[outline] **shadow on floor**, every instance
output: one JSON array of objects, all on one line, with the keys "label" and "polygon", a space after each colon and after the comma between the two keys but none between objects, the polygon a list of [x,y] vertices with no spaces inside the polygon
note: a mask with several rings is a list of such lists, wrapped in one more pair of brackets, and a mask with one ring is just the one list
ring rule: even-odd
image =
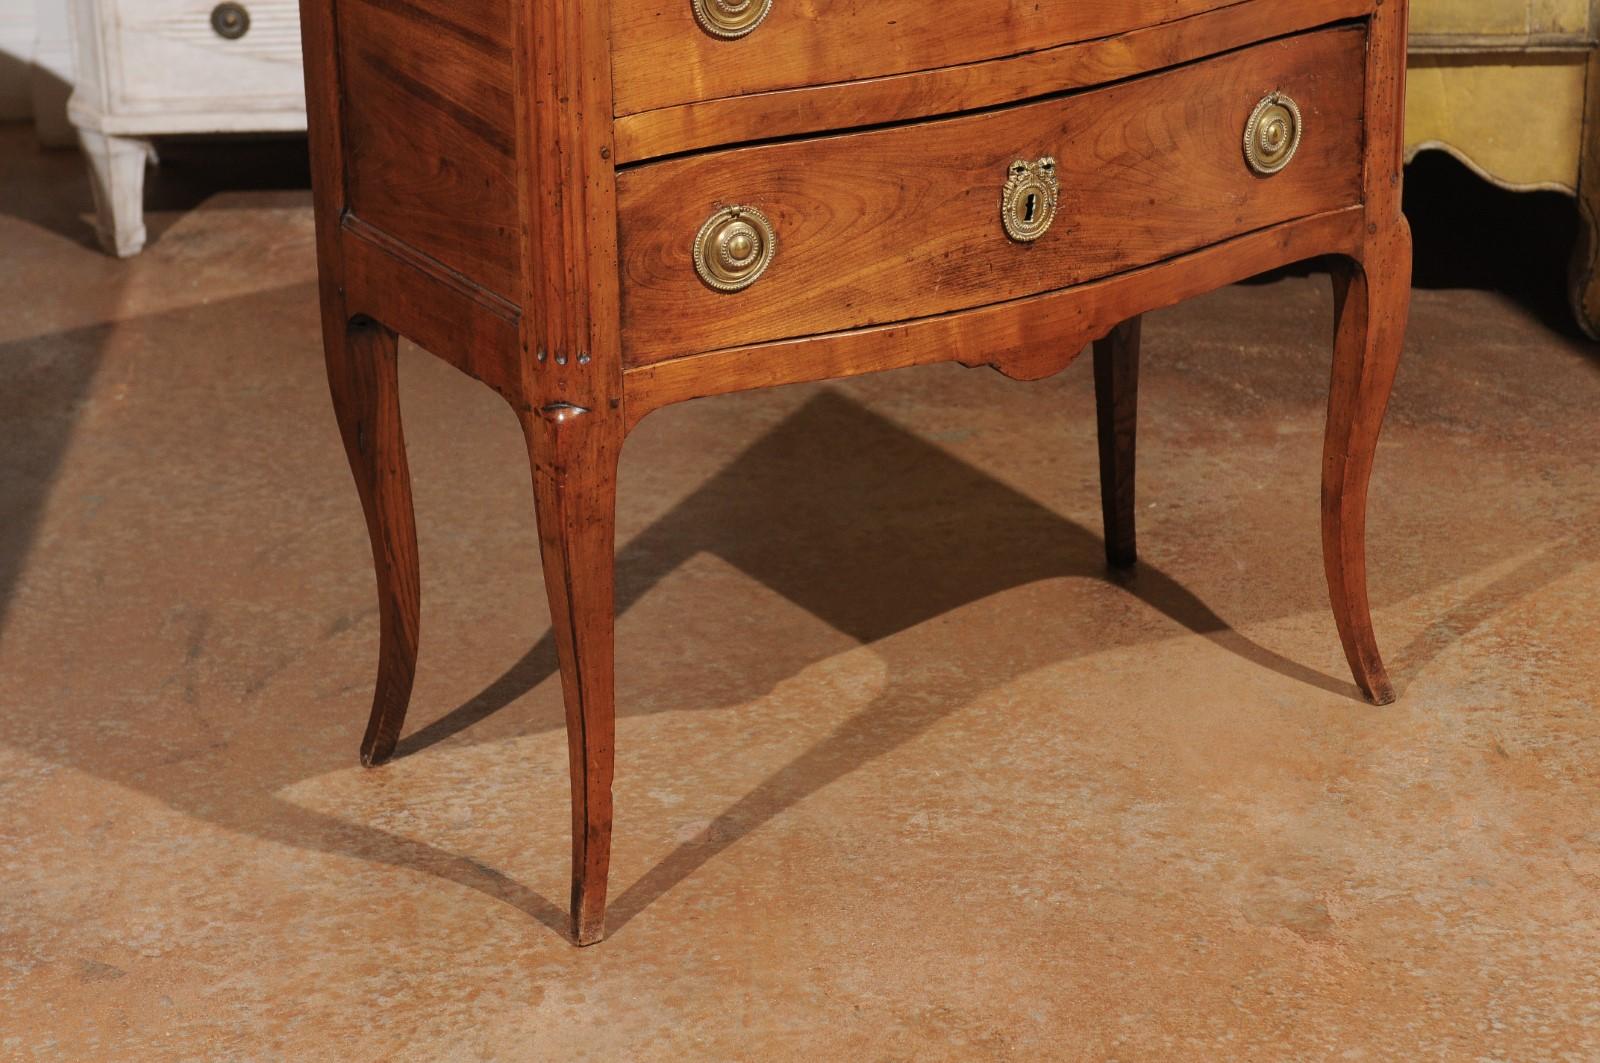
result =
[{"label": "shadow on floor", "polygon": [[[1500,292],[1518,303],[1553,332],[1591,348],[1593,343],[1580,331],[1567,300],[1568,264],[1578,237],[1579,217],[1574,197],[1553,191],[1511,192],[1484,181],[1454,157],[1441,151],[1426,151],[1406,167],[1403,209],[1412,228],[1414,249],[1413,288],[1427,290],[1459,289]],[[1268,283],[1281,276],[1306,276],[1327,271],[1321,260],[1311,260],[1254,277],[1245,284]]]},{"label": "shadow on floor", "polygon": [[[726,849],[804,798],[904,744],[984,694],[1047,666],[1152,636],[1147,625],[1096,626],[1064,609],[1044,617],[984,614],[986,645],[951,644],[948,667],[929,668],[928,638],[944,646],[941,619],[1012,588],[1042,580],[1106,580],[1100,536],[835,391],[824,388],[619,550],[619,607],[626,609],[694,555],[710,552],[815,615],[851,643],[871,645],[887,674],[873,701],[731,805],[696,837],[683,842],[613,901],[614,931]],[[148,690],[133,703],[100,705],[92,712],[137,713],[114,726],[61,733],[49,718],[13,721],[8,741],[39,756],[153,795],[185,814],[273,842],[427,873],[493,897],[564,934],[565,908],[482,861],[372,825],[301,807],[283,795],[299,782],[352,766],[356,748],[311,740],[261,703],[221,706],[234,733],[215,753],[173,760],[172,735],[194,735],[196,705],[173,692]],[[1356,697],[1353,685],[1286,658],[1234,630],[1212,607],[1163,572],[1146,566],[1125,583],[1128,594],[1235,655],[1319,689]],[[748,704],[838,646],[800,638],[719,673],[718,688],[654,698],[652,712]],[[1549,551],[1453,609],[1445,624],[1403,651],[1413,671],[1510,602],[1569,571],[1585,555],[1563,547]],[[462,705],[402,740],[405,755],[446,741],[472,742],[469,728],[555,675],[553,644],[547,633],[511,668]],[[297,347],[315,342],[310,283],[184,311],[188,315],[296,322],[279,340]],[[136,472],[144,490],[161,491],[178,510],[205,511],[185,468],[150,466]],[[51,439],[65,433],[80,380],[72,377],[56,392],[40,391],[28,417]],[[1257,623],[1298,607],[1272,595],[1249,594],[1229,604],[1240,623]],[[356,715],[365,709],[366,688],[339,694],[340,710]],[[298,463],[340,461],[331,426],[324,453],[300,455]],[[348,497],[350,523],[360,525],[355,493],[343,476],[330,478]],[[181,557],[185,532],[146,547]],[[554,710],[532,721],[534,733],[562,727]],[[90,368],[99,339],[91,328],[80,343]],[[250,528],[217,531],[217,541],[249,540]],[[37,489],[13,479],[9,504]],[[53,468],[48,445],[34,451],[42,473]],[[199,615],[218,612],[220,603],[189,603]],[[161,332],[151,342],[181,342],[181,335]],[[214,667],[237,671],[244,662],[224,659]],[[236,489],[252,491],[247,466]],[[243,758],[252,766],[246,773],[228,770]],[[719,647],[699,645],[691,655],[719,652]],[[620,715],[641,711],[623,701]]]},{"label": "shadow on floor", "polygon": [[1502,292],[1515,300],[1553,331],[1567,338],[1589,342],[1578,328],[1566,296],[1568,263],[1578,236],[1579,217],[1575,198],[1558,192],[1511,192],[1484,181],[1453,156],[1441,151],[1425,151],[1407,167],[1404,210],[1412,226],[1415,252],[1412,285],[1424,289],[1470,289]]},{"label": "shadow on floor", "polygon": [[[714,554],[863,645],[874,644],[968,604],[1028,583],[1060,578],[1115,579],[1137,597],[1180,624],[1259,665],[1322,689],[1358,697],[1352,682],[1323,675],[1267,650],[1234,631],[1199,599],[1159,571],[1144,565],[1126,577],[1107,573],[1101,537],[833,391],[822,392],[618,552],[618,612],[624,612],[663,578],[699,552]],[[410,755],[460,733],[515,700],[557,672],[553,638],[548,635],[478,695],[400,741],[397,756]],[[756,698],[804,662],[797,661],[757,684],[729,694],[730,704]]]},{"label": "shadow on floor", "polygon": [[[612,905],[614,930],[735,842],[810,794],[892,750],[986,692],[1052,663],[1116,645],[1107,634],[1064,615],[1010,641],[960,654],[964,668],[934,672],[896,646],[898,635],[1005,590],[1047,579],[1106,579],[1098,532],[1075,523],[837,393],[825,390],[713,476],[688,498],[620,549],[619,609],[634,603],[695,553],[711,552],[861,643],[876,646],[888,668],[886,686],[868,707],[739,799],[707,829],[685,842],[630,887]],[[242,713],[236,745],[263,765],[219,800],[213,765],[169,762],[141,724],[100,733],[66,750],[43,722],[30,751],[151,794],[182,812],[297,849],[307,848],[427,873],[484,892],[564,933],[565,909],[478,860],[368,825],[301,808],[279,795],[304,779],[354,763],[355,750],[321,744],[283,755],[284,748],[303,741],[269,713]],[[11,396],[0,441],[20,474],[5,478],[4,526],[0,531],[0,610],[9,599],[56,469],[70,439],[75,408],[93,381],[111,325],[71,333],[65,340],[66,355],[16,371],[27,349],[0,352],[11,360],[20,397]],[[1245,659],[1322,690],[1354,696],[1354,687],[1344,675],[1334,679],[1250,641],[1180,583],[1149,567],[1126,582],[1128,592],[1184,628]],[[1401,652],[1410,672],[1505,606],[1564,573],[1588,555],[1556,546],[1452,610],[1443,625]],[[471,741],[467,730],[555,674],[553,644],[548,635],[469,701],[401,740],[401,754],[417,753],[445,740]],[[252,304],[207,310],[229,320],[315,320],[310,284],[250,297]],[[729,679],[722,703],[745,704],[809,663],[804,645]],[[163,703],[142,707],[151,714],[169,714],[148,733],[183,729],[185,707]],[[1264,620],[1282,606],[1260,595],[1242,620]],[[359,521],[353,489],[348,491],[352,521]],[[539,720],[541,730],[560,727],[556,718]],[[171,542],[149,544],[152,550],[180,548]],[[175,484],[175,505],[184,502],[182,484]],[[348,711],[365,709],[352,695]]]},{"label": "shadow on floor", "polygon": [[[808,796],[913,738],[985,693],[1052,663],[1113,648],[1119,635],[1074,624],[1070,617],[1042,624],[1017,639],[997,630],[995,653],[951,648],[959,667],[930,671],[926,646],[902,651],[895,636],[1014,587],[1055,578],[1107,580],[1101,537],[835,392],[824,391],[759,440],[666,515],[623,546],[619,555],[619,611],[624,610],[694,554],[710,552],[874,651],[887,668],[886,688],[871,704],[736,802],[695,837],[684,842],[612,902],[613,931],[725,849]],[[1158,569],[1145,566],[1117,583],[1180,626],[1253,663],[1313,687],[1357,698],[1354,685],[1292,661],[1240,634],[1190,591]],[[1566,573],[1579,559],[1577,551],[1551,550],[1453,609],[1446,627],[1431,631],[1403,650],[1404,668],[1412,673],[1507,604]],[[456,737],[556,674],[554,642],[548,634],[474,698],[402,739],[401,757]],[[813,661],[803,648],[789,657],[781,650],[732,677],[719,703],[748,704]],[[1282,604],[1259,600],[1249,621],[1269,618]],[[559,716],[541,719],[534,730],[560,729]],[[693,710],[669,699],[655,711]]]},{"label": "shadow on floor", "polygon": [[[116,325],[103,324],[0,344],[0,472],[9,482],[0,503],[0,634],[4,629],[7,610],[39,516],[73,432],[76,411],[90,389]],[[163,138],[163,166],[150,170],[147,205],[152,242],[185,211],[196,209],[213,196],[230,190],[309,188],[307,149],[303,139],[249,138],[219,142],[212,138]],[[100,253],[94,232],[87,165],[77,151],[40,148],[27,125],[0,123],[0,212]],[[70,295],[97,308],[108,322],[117,317],[133,265],[107,257],[94,289]],[[0,268],[32,269],[31,263],[15,245],[0,248]]]},{"label": "shadow on floor", "polygon": [[[273,135],[177,136],[154,138],[159,164],[146,168],[144,201],[148,251],[185,212],[195,210],[216,194],[235,191],[273,191],[310,188],[308,145],[303,137]],[[11,156],[0,170],[0,212],[99,252],[87,162],[77,150],[39,147],[26,125],[0,126],[0,159]]]}]

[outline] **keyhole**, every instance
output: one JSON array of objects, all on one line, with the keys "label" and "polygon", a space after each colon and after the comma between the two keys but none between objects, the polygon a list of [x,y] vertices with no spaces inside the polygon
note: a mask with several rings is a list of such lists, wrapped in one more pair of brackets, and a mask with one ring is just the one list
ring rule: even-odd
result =
[{"label": "keyhole", "polygon": [[1024,214],[1024,221],[1030,223],[1034,221],[1035,217],[1037,201],[1037,193],[1029,193],[1026,199]]}]

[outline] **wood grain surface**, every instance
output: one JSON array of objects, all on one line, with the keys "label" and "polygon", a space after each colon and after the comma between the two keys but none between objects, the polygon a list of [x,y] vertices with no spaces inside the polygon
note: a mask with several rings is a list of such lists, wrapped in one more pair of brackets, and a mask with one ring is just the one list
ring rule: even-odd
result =
[{"label": "wood grain surface", "polygon": [[1232,4],[1162,25],[1144,27],[1115,35],[979,62],[916,70],[902,74],[691,102],[622,116],[616,122],[618,161],[628,163],[742,142],[840,130],[856,126],[954,114],[1112,82],[1189,62],[1272,38],[1306,31],[1368,14],[1374,0],[1274,0],[1269,4]]},{"label": "wood grain surface", "polygon": [[[771,21],[743,43],[713,42],[691,23],[688,0],[301,0],[326,358],[331,395],[371,538],[379,601],[379,672],[361,758],[374,766],[390,756],[403,724],[416,663],[420,584],[395,365],[398,334],[411,337],[505,396],[524,428],[566,715],[572,790],[572,940],[587,945],[603,937],[613,811],[616,465],[625,434],[651,410],[695,397],[941,361],[990,366],[1023,381],[1058,373],[1096,340],[1109,561],[1132,564],[1138,315],[1290,262],[1335,255],[1338,325],[1323,468],[1324,557],[1336,623],[1358,685],[1377,702],[1393,696],[1375,641],[1366,586],[1365,496],[1404,329],[1410,243],[1399,210],[1406,3],[1401,0],[1022,0],[936,4],[913,0],[777,0]],[[789,106],[773,98],[728,108],[717,97],[766,87],[839,94],[831,118],[858,131],[670,158],[619,169],[617,116],[651,101],[686,104],[695,144],[733,144],[765,135],[750,117]],[[715,206],[741,202],[762,208],[778,226],[778,259],[755,288],[729,297],[700,286],[689,259],[692,237]],[[1061,216],[1039,244],[1012,244],[1000,226],[999,197],[1009,163],[1054,155],[1062,181]],[[1243,127],[1252,107],[1274,89],[1293,95],[1306,120],[1301,154],[1277,177],[1254,177],[1243,160]],[[804,130],[823,113],[805,102],[785,120]],[[939,68],[1004,56],[1004,65],[939,73]],[[988,109],[927,121],[941,107]],[[1310,32],[1307,19],[1359,19]]]},{"label": "wood grain surface", "polygon": [[577,945],[595,944],[604,934],[612,823],[615,713],[613,564],[617,459],[624,437],[618,291],[616,196],[609,55],[610,9],[607,3],[515,0],[514,46],[517,190],[521,226],[520,344],[526,392],[518,411],[528,445],[545,582],[562,682],[569,755],[572,812],[571,935]]},{"label": "wood grain surface", "polygon": [[747,37],[730,41],[709,36],[696,22],[690,0],[613,0],[613,65],[617,114],[622,115],[685,102],[908,72],[1026,52],[1168,22],[1241,0],[986,0],[980,3],[920,0],[775,0],[766,21]]},{"label": "wood grain surface", "polygon": [[342,102],[349,208],[366,222],[502,296],[514,299],[518,293],[518,235],[509,7],[505,0],[340,0],[338,21],[344,90]]},{"label": "wood grain surface", "polygon": [[1358,205],[1265,229],[1151,266],[1072,288],[970,310],[884,326],[746,346],[632,368],[625,373],[627,423],[632,427],[655,409],[701,397],[953,361],[975,366],[990,365],[1016,378],[1040,380],[1076,361],[1084,346],[1131,317],[1168,306],[1271,269],[1324,254],[1358,255],[1366,223],[1364,208]]},{"label": "wood grain surface", "polygon": [[[925,316],[1067,286],[1168,257],[1247,231],[1360,201],[1365,33],[1353,26],[1276,41],[1117,86],[989,113],[872,132],[741,149],[657,163],[624,171],[618,180],[622,268],[622,340],[627,364],[636,365],[737,345]],[[704,219],[722,204],[756,206],[772,220],[778,238],[775,262],[755,286],[731,296],[706,287],[694,273],[690,244]],[[1010,162],[1055,156],[1062,188],[1058,219],[1042,239],[1026,246],[1007,239],[1000,222],[999,199]],[[1288,169],[1268,179],[1253,175],[1242,154],[1243,129],[1258,100],[1279,88],[1293,95],[1302,109],[1307,134]]]}]

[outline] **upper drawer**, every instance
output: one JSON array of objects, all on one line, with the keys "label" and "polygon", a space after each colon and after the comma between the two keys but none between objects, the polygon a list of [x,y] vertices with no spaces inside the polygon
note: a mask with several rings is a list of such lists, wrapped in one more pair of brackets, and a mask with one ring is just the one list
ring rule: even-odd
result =
[{"label": "upper drawer", "polygon": [[118,114],[166,113],[182,111],[233,112],[304,111],[298,3],[293,0],[238,0],[229,19],[219,14],[217,0],[117,0],[101,8],[110,12],[111,25],[103,36],[112,110]]},{"label": "upper drawer", "polygon": [[[758,342],[924,317],[1057,289],[1151,263],[1259,228],[1360,202],[1366,38],[1360,26],[1286,38],[1110,87],[986,113],[824,138],[753,146],[646,164],[618,174],[623,349],[630,365]],[[771,223],[776,249],[765,272],[746,289],[727,295],[701,282],[696,272],[697,235],[709,216],[732,204],[756,209]],[[1053,225],[1030,244],[1008,238],[1000,209],[1011,163],[1053,156],[1060,191]],[[1279,90],[1297,102],[1304,136],[1287,166],[1271,176],[1258,176],[1245,159],[1244,131],[1259,101]],[[735,259],[748,258],[754,247],[748,237],[729,250]]]},{"label": "upper drawer", "polygon": [[618,115],[697,101],[777,89],[854,80],[995,58],[1118,33],[1224,7],[1241,0],[988,0],[982,3],[924,0],[699,0],[713,21],[717,11],[758,13],[764,2],[771,8],[753,31],[735,40],[715,36],[698,22],[693,0],[611,0],[615,108]]}]

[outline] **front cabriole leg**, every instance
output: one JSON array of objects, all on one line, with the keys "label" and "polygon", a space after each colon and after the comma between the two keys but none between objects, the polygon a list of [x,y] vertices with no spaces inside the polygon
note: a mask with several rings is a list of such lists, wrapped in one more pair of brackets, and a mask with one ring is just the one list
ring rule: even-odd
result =
[{"label": "front cabriole leg", "polygon": [[530,455],[542,563],[560,669],[567,726],[572,793],[573,844],[571,902],[572,936],[580,946],[597,942],[603,937],[612,819],[615,695],[614,672],[614,572],[617,456],[621,444],[620,419],[559,402],[524,413],[521,418]]},{"label": "front cabriole leg", "polygon": [[1322,519],[1324,560],[1335,620],[1354,678],[1367,698],[1376,704],[1389,704],[1396,696],[1378,651],[1370,613],[1365,552],[1367,495],[1377,444],[1401,354],[1408,313],[1411,272],[1411,238],[1405,219],[1399,218],[1368,240],[1359,259],[1335,259],[1336,334],[1322,479]]}]

